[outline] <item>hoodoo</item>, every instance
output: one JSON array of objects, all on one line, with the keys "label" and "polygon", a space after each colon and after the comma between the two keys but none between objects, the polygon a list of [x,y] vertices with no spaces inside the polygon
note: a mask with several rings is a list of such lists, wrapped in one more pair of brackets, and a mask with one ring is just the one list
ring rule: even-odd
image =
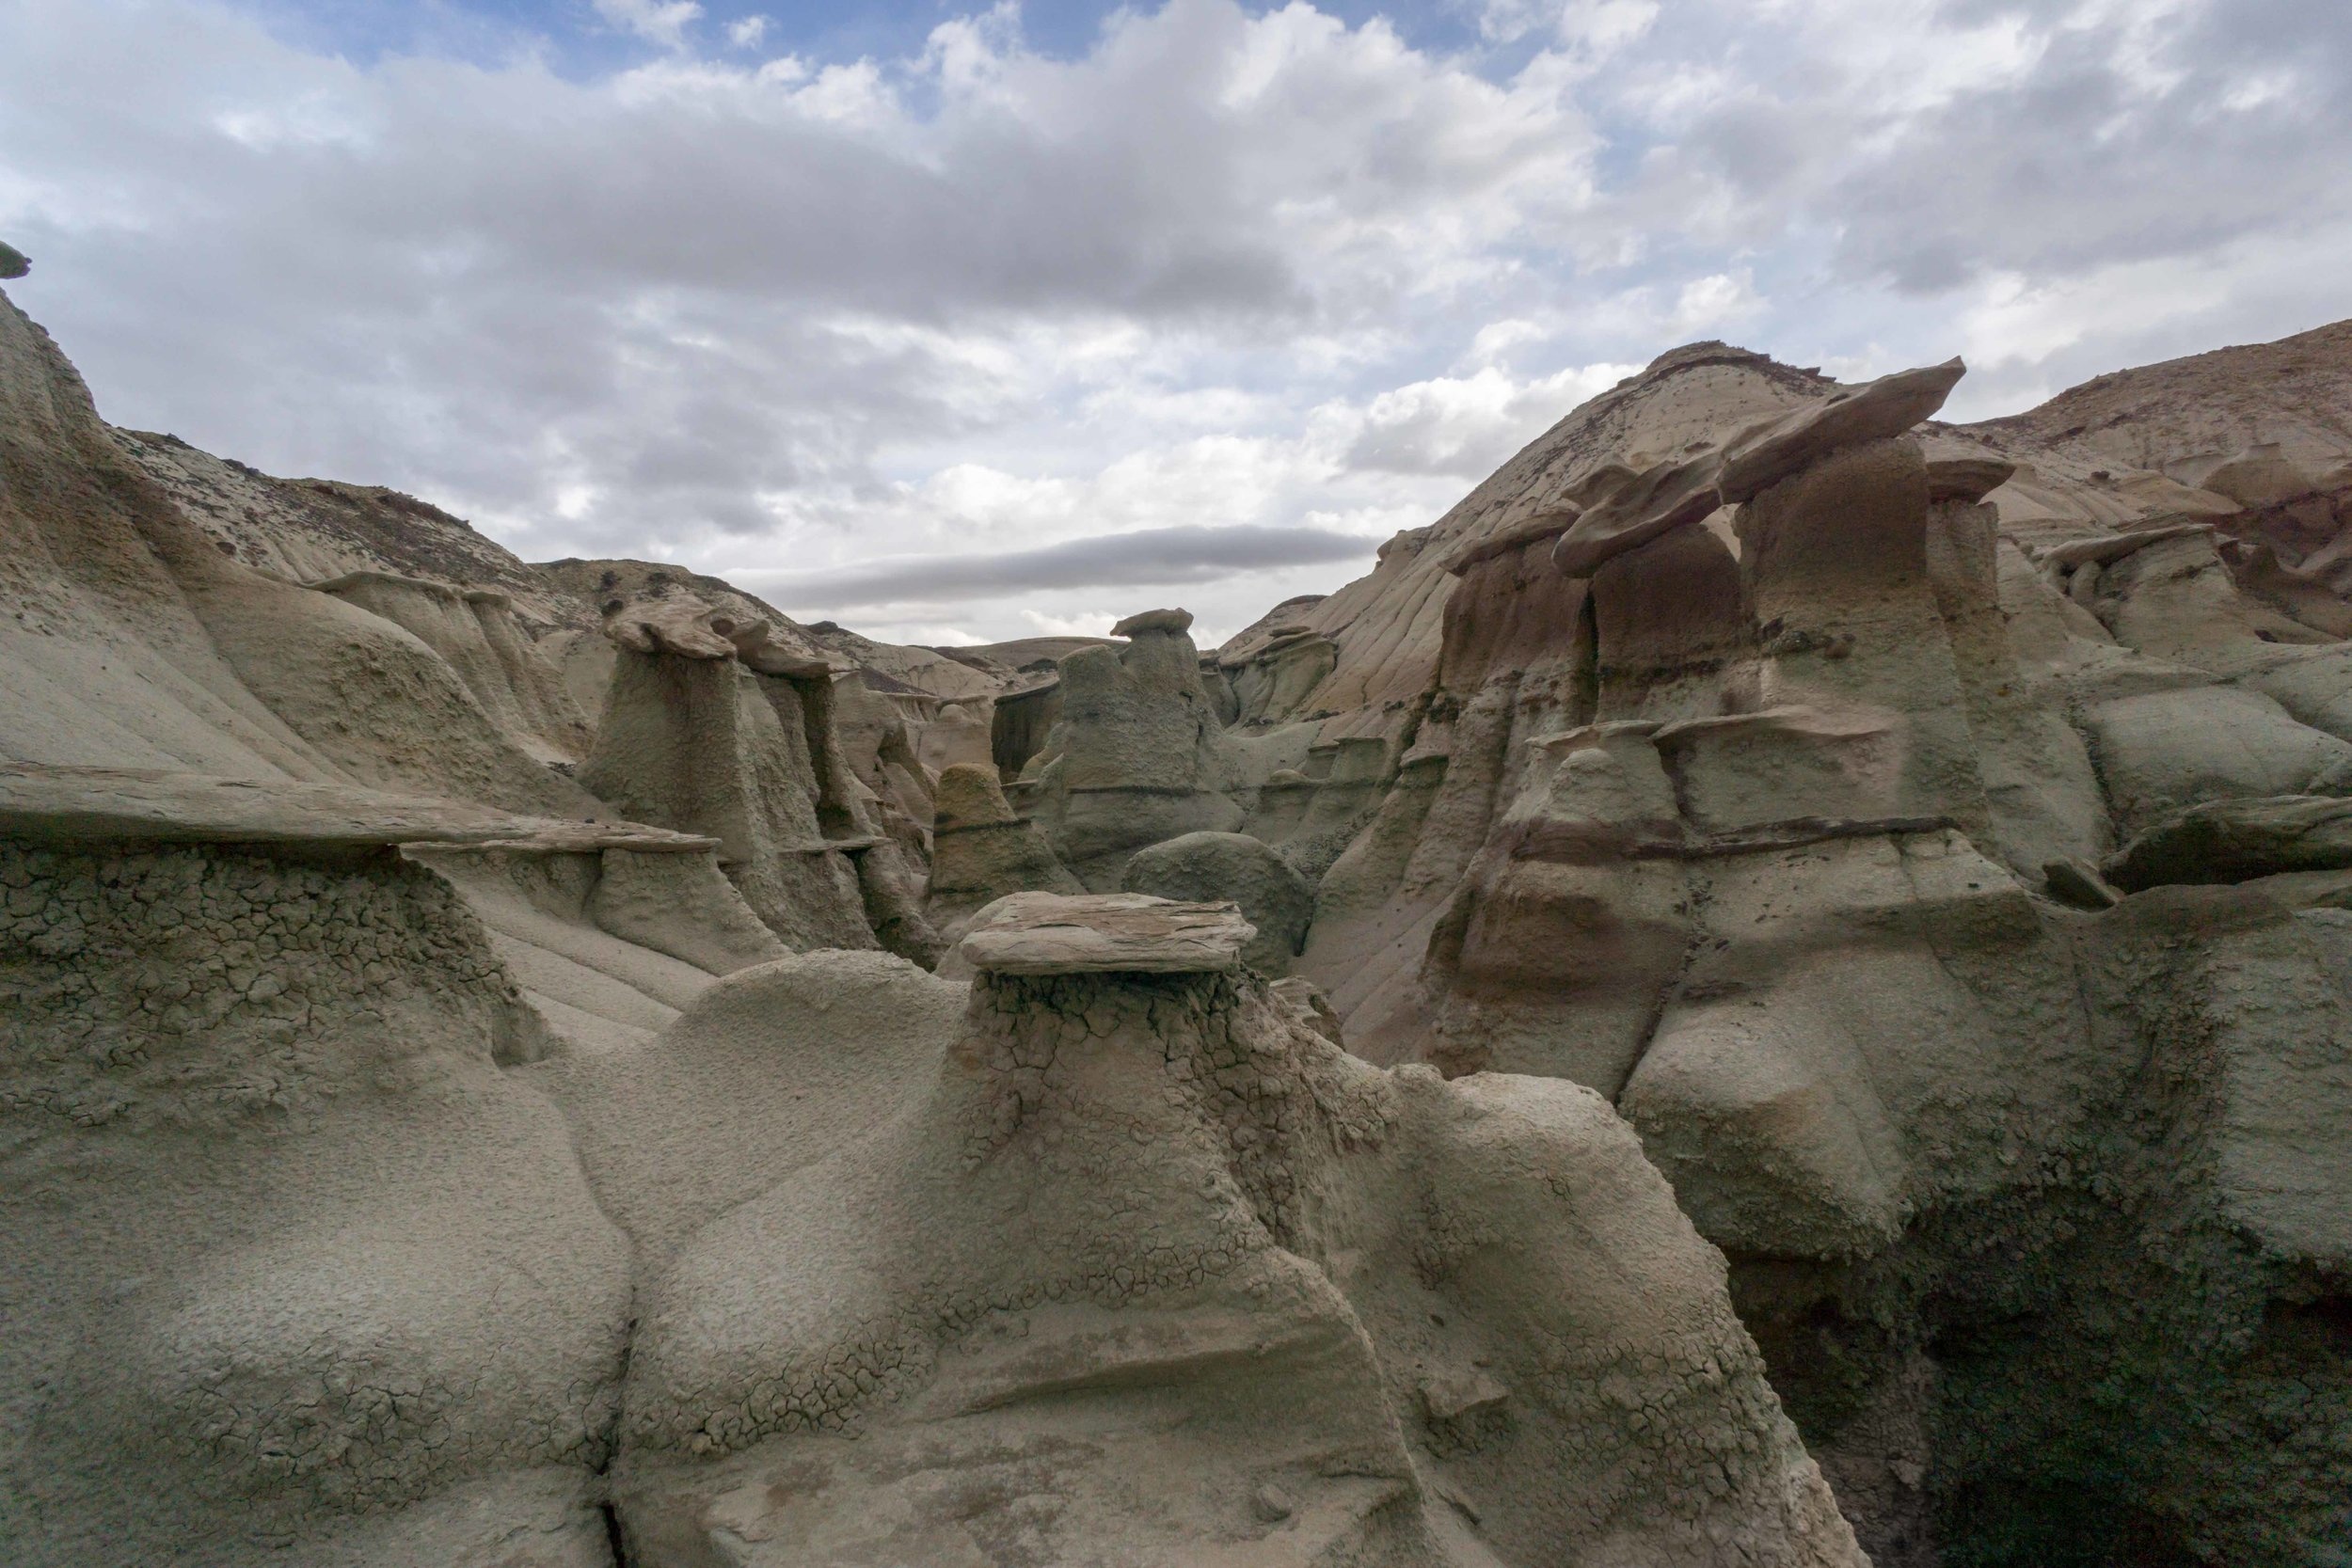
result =
[{"label": "hoodoo", "polygon": [[1337,593],[1294,598],[1205,654],[1183,609],[1129,614],[1108,636],[928,650],[793,621],[728,583],[651,562],[522,562],[443,511],[392,491],[272,476],[104,421],[55,342],[0,298],[0,1555],[9,1562],[551,1568],[1090,1563],[1632,1568],[2341,1563],[2352,1526],[2352,325],[2106,377],[2011,420],[1940,423],[1958,359],[1849,388],[1717,341],[1681,347],[1580,407]]}]

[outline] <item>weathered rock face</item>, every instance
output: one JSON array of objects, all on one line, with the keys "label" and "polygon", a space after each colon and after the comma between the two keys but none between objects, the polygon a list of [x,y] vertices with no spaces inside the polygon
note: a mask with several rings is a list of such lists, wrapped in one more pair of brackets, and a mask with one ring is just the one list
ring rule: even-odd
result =
[{"label": "weathered rock face", "polygon": [[1084,889],[1057,858],[1031,822],[1015,816],[998,784],[994,767],[957,764],[939,774],[932,835],[933,854],[924,913],[946,942],[959,939],[974,914],[1000,897],[1025,891],[1074,894]]},{"label": "weathered rock face", "polygon": [[917,886],[895,841],[880,832],[839,752],[831,724],[832,671],[823,655],[775,635],[764,623],[742,623],[679,593],[612,602],[607,628],[620,649],[593,753],[580,770],[581,784],[635,817],[720,839],[723,864],[761,919],[795,948],[887,946],[924,962],[935,959],[940,947],[922,912]]},{"label": "weathered rock face", "polygon": [[[2352,1185],[2330,1169],[2346,1136],[2336,1074],[2352,1031],[2331,954],[2346,883],[2334,834],[2343,657],[2251,601],[2198,524],[2081,535],[2027,557],[1983,501],[2010,467],[1821,406],[1668,459],[1574,482],[1454,552],[1441,649],[1378,813],[1325,878],[1304,962],[1375,1059],[1568,1077],[1615,1100],[1702,1232],[1732,1255],[1734,1286],[1792,1408],[1879,1561],[1927,1563],[1940,1548],[2044,1561],[2135,1531],[2195,1560],[2297,1560],[2343,1527],[2319,1502],[2339,1462],[2298,1449],[2219,1458],[2229,1431],[2293,1381],[2313,1400],[2311,1432],[2334,1430],[2347,1385],[2310,1335],[2252,1333],[2252,1321],[2293,1320],[2345,1247]],[[2174,1415],[2120,1431],[2055,1370],[2075,1357]],[[2222,976],[2258,971],[2293,997],[2297,1022],[2265,1035]],[[2262,878],[2261,898],[2165,888],[2122,899],[2093,867],[2121,836],[2147,830],[2106,867],[2123,888]],[[2233,1279],[2226,1291],[2150,1283],[2211,1267]],[[2086,1490],[2104,1499],[2090,1536],[2070,1523]],[[2026,1276],[1983,1269],[1985,1248],[2013,1249]]]},{"label": "weathered rock face", "polygon": [[592,730],[564,686],[561,667],[525,636],[507,594],[485,589],[459,590],[441,583],[373,572],[354,572],[313,585],[406,629],[446,660],[502,730],[520,738],[526,750],[542,762],[578,763],[586,753]]},{"label": "weathered rock face", "polygon": [[521,563],[440,513],[384,491],[270,478],[100,422],[72,368],[11,307],[0,320],[0,1552],[8,1561],[556,1565],[974,1561],[1790,1564],[2333,1563],[2347,1541],[2345,1279],[2352,1275],[2352,628],[2343,512],[2352,410],[2344,329],[2105,379],[2016,420],[1920,431],[1956,364],[1848,389],[1719,344],[1681,350],[1570,417],[1437,525],[1398,536],[1364,584],[1282,606],[1204,662],[1181,610],[1146,611],[1101,641],[895,650],[648,562]]},{"label": "weathered rock face", "polygon": [[1060,660],[1059,713],[1044,747],[1023,771],[1028,808],[1058,857],[1089,887],[1114,889],[1128,856],[1144,846],[1195,831],[1230,832],[1240,827],[1245,813],[1231,792],[1241,779],[1200,673],[1200,657],[1187,633],[1190,615],[1172,610],[1147,612],[1120,624],[1125,648],[1085,648]]},{"label": "weathered rock face", "polygon": [[48,850],[0,845],[8,915],[0,927],[1,1218],[10,1241],[0,1281],[10,1342],[0,1368],[14,1439],[0,1453],[0,1535],[13,1562],[151,1561],[401,1563],[503,1560],[535,1568],[596,1560],[605,1535],[594,1487],[608,1450],[630,1298],[627,1244],[589,1197],[561,1117],[501,1068],[524,1038],[510,980],[454,890],[392,852],[137,845]]},{"label": "weathered rock face", "polygon": [[78,376],[40,329],[0,299],[0,590],[12,610],[0,620],[0,654],[11,674],[0,753],[13,760],[83,766],[175,768],[227,776],[316,779],[451,795],[520,811],[576,816],[598,815],[598,803],[531,756],[439,656],[406,630],[332,596],[292,586],[228,559],[115,444]]},{"label": "weathered rock face", "polygon": [[1498,1077],[1449,1086],[1426,1069],[1372,1070],[1276,1005],[1238,966],[1247,927],[1151,900],[1025,898],[964,942],[978,974],[962,1026],[939,1037],[923,1087],[861,1132],[825,1130],[822,1162],[784,1154],[796,1172],[700,1229],[654,1288],[632,1355],[615,1489],[632,1562],[695,1563],[723,1544],[743,1563],[983,1560],[1011,1530],[1041,1560],[1192,1563],[1214,1552],[1262,1562],[1549,1563],[1598,1551],[1619,1563],[1859,1563],[1847,1528],[1772,1403],[1717,1270],[1604,1104],[1568,1085]]}]

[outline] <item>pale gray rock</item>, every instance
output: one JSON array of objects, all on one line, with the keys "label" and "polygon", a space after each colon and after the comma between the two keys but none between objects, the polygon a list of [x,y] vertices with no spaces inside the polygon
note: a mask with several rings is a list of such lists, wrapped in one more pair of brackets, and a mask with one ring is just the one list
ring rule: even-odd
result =
[{"label": "pale gray rock", "polygon": [[[1245,971],[1100,972],[1085,958],[1054,973],[980,973],[962,1023],[939,1030],[926,1060],[853,1079],[825,1068],[864,1028],[850,1009],[802,1005],[803,1032],[771,1059],[779,1075],[862,1083],[883,1118],[840,1117],[814,1160],[804,1140],[772,1187],[706,1224],[669,1259],[644,1297],[611,1489],[632,1560],[666,1568],[725,1557],[752,1568],[818,1563],[982,1561],[1009,1530],[1040,1559],[1189,1566],[1212,1551],[1277,1568],[1347,1560],[1455,1568],[1601,1556],[1623,1563],[1860,1568],[1851,1533],[1764,1386],[1759,1359],[1731,1315],[1720,1268],[1605,1103],[1570,1085],[1492,1075],[1450,1085],[1423,1067],[1382,1073],[1296,1022]],[[1123,944],[1133,901],[1026,896]]]},{"label": "pale gray rock", "polygon": [[1243,953],[1244,960],[1262,974],[1273,978],[1285,975],[1303,943],[1315,909],[1313,888],[1280,855],[1258,839],[1245,834],[1200,832],[1182,835],[1140,850],[1128,862],[1122,879],[1122,891],[1181,901],[1232,899],[1257,932]]},{"label": "pale gray rock", "polygon": [[1136,894],[1065,895],[1025,892],[1002,898],[977,912],[957,950],[974,972],[1015,975],[1094,973],[1183,974],[1229,972],[1241,966],[1243,951],[1257,934],[1235,904],[1184,902]]},{"label": "pale gray rock", "polygon": [[959,939],[976,912],[1009,894],[1029,891],[1077,895],[1086,889],[1060,863],[1032,823],[1013,815],[992,767],[958,764],[939,774],[932,834],[932,862],[925,906],[927,917],[947,943]]}]

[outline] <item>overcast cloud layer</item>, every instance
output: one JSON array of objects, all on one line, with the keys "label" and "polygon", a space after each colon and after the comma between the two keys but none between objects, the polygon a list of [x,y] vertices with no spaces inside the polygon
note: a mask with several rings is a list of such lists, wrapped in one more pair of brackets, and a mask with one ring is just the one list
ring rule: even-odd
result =
[{"label": "overcast cloud layer", "polygon": [[1380,15],[1171,0],[1043,39],[1010,6],[871,35],[899,40],[861,54],[691,0],[555,0],[526,28],[437,3],[394,45],[337,31],[348,9],[172,0],[0,0],[0,233],[36,261],[10,293],[59,337],[117,423],[165,431],[272,471],[396,484],[466,515],[527,559],[625,553],[740,578],[793,612],[905,641],[959,641],[1104,627],[1126,610],[1182,602],[1214,641],[1291,594],[1337,587],[1396,529],[1423,524],[1559,414],[1677,342],[1717,335],[1850,378],[1964,353],[1962,418],[2015,410],[2103,370],[2304,329],[2352,312],[2352,25],[2340,0],[1524,0]]}]

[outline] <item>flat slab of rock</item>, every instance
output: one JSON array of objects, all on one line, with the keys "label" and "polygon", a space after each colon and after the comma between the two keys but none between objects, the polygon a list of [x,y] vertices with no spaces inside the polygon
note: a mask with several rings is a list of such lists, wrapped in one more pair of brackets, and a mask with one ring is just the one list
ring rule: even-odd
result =
[{"label": "flat slab of rock", "polygon": [[2136,836],[2106,864],[2106,879],[2117,887],[2135,892],[2165,884],[2207,884],[2241,881],[2277,874],[2352,868],[2352,800],[2315,796],[2286,796],[2209,801],[2166,817]]},{"label": "flat slab of rock", "polygon": [[2010,480],[2016,473],[2016,465],[2006,460],[1984,455],[1943,453],[1931,450],[1926,460],[1931,501],[1978,502]]},{"label": "flat slab of rock", "polygon": [[2078,908],[2096,911],[2112,907],[2120,901],[2119,894],[2093,866],[2076,858],[2068,857],[2045,863],[2043,869],[2046,890],[2058,901]]},{"label": "flat slab of rock", "polygon": [[1457,577],[1478,562],[1557,537],[1573,526],[1582,515],[1581,507],[1562,501],[1541,510],[1526,519],[1507,527],[1494,534],[1461,546],[1445,562],[1444,570]]},{"label": "flat slab of rock", "polygon": [[1552,552],[1555,564],[1569,577],[1588,577],[1609,559],[1705,519],[1721,505],[1736,505],[1845,449],[1902,435],[1938,410],[1966,369],[1956,357],[1939,365],[1900,372],[1800,406],[1778,418],[1750,426],[1718,447],[1711,446],[1635,472],[1600,470],[1582,483],[1585,510],[1559,537]]},{"label": "flat slab of rock", "polygon": [[975,971],[1021,975],[1088,973],[1168,974],[1227,972],[1241,967],[1243,950],[1257,933],[1235,904],[1182,902],[1132,894],[1073,895],[1023,892],[1003,897],[980,911],[957,951]]},{"label": "flat slab of rock", "polygon": [[670,594],[618,602],[606,612],[604,634],[622,646],[643,654],[665,653],[691,658],[712,660],[735,657],[760,673],[791,677],[826,677],[851,668],[813,644],[794,627],[778,626],[717,608],[691,594]]},{"label": "flat slab of rock", "polygon": [[467,802],[375,791],[341,784],[224,778],[175,771],[0,764],[0,836],[40,843],[71,844],[127,840],[181,843],[283,843],[326,847],[358,847],[417,843],[578,852],[617,848],[652,852],[693,852],[716,848],[719,841],[622,821],[576,822],[511,814]]},{"label": "flat slab of rock", "polygon": [[1725,447],[1716,483],[1724,504],[1739,504],[1841,450],[1901,435],[1938,411],[1966,370],[1963,360],[1955,357],[1941,364],[1896,372],[1803,406],[1779,419],[1742,433]]},{"label": "flat slab of rock", "polygon": [[1568,577],[1588,577],[1610,559],[1648,543],[1676,529],[1701,523],[1722,504],[1716,484],[1721,454],[1712,448],[1682,460],[1658,464],[1637,472],[1597,476],[1591,482],[1595,490],[1586,508],[1558,538],[1552,555],[1554,564]]},{"label": "flat slab of rock", "polygon": [[1137,612],[1120,621],[1112,629],[1112,636],[1118,638],[1131,638],[1144,633],[1156,632],[1182,634],[1189,630],[1194,619],[1189,611],[1180,609],[1160,609]]}]

